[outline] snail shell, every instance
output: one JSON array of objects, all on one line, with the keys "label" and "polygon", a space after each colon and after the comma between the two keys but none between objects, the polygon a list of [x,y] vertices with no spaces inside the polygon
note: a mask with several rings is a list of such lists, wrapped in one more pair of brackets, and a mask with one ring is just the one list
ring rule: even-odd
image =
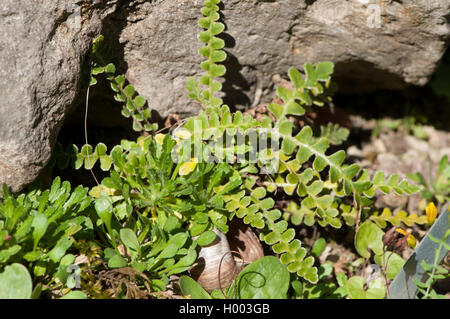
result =
[{"label": "snail shell", "polygon": [[232,251],[237,251],[239,256],[244,264],[250,263],[264,257],[264,253],[263,248],[259,239],[256,234],[252,231],[251,227],[243,223],[241,219],[235,218],[229,223],[229,231],[226,236],[229,242],[230,247]]},{"label": "snail shell", "polygon": [[190,270],[190,274],[206,291],[210,292],[216,289],[221,289],[229,287],[239,272],[239,268],[232,255],[228,241],[225,235],[214,227],[213,231],[217,234],[216,240],[208,246],[201,247],[196,262]]},{"label": "snail shell", "polygon": [[[206,291],[210,292],[216,289],[224,289],[229,287],[242,269],[245,264],[253,262],[264,256],[264,252],[261,244],[258,238],[249,226],[244,224],[240,219],[235,218],[229,225],[229,231],[226,235],[214,228],[213,230],[217,235],[216,240],[208,246],[201,248],[196,262],[190,270],[190,274]],[[238,256],[232,256],[234,251]],[[240,260],[242,262],[235,262]]]}]

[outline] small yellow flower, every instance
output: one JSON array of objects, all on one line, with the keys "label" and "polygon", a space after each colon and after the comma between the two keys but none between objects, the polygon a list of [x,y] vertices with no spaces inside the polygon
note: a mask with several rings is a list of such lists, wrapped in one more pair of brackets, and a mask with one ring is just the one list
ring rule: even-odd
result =
[{"label": "small yellow flower", "polygon": [[190,174],[196,167],[198,162],[196,158],[191,158],[191,161],[183,163],[180,167],[179,171],[179,175],[182,176],[184,176]]},{"label": "small yellow flower", "polygon": [[187,130],[183,128],[178,128],[180,129],[176,129],[173,133],[173,136],[177,139],[189,139],[191,137],[191,133]]},{"label": "small yellow flower", "polygon": [[400,228],[396,228],[395,231],[405,236],[409,234],[404,230],[405,229]]},{"label": "small yellow flower", "polygon": [[160,145],[163,145],[164,137],[165,139],[165,134],[164,134],[158,133],[160,134],[156,134],[155,137],[156,142]]},{"label": "small yellow flower", "polygon": [[404,229],[400,228],[396,228],[395,231],[405,236],[408,246],[414,249],[415,249],[417,241],[415,237],[411,234],[405,231]]},{"label": "small yellow flower", "polygon": [[431,202],[426,206],[426,210],[427,220],[429,225],[433,224],[436,219],[437,215],[437,209],[433,202]]},{"label": "small yellow flower", "polygon": [[93,197],[97,198],[103,195],[104,194],[111,196],[117,195],[118,191],[114,189],[112,189],[100,184],[101,185],[95,186],[89,191],[89,195]]}]

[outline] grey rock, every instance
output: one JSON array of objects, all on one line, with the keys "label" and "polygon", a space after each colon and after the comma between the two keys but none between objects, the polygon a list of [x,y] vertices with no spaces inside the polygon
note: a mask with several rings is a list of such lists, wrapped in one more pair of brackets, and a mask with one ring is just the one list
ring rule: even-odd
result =
[{"label": "grey rock", "polygon": [[[59,129],[74,107],[82,104],[85,57],[93,39],[101,33],[115,41],[114,53],[128,79],[162,117],[178,112],[182,117],[196,114],[201,107],[188,99],[184,86],[188,76],[200,76],[199,64],[203,59],[196,53],[201,44],[196,35],[202,30],[197,24],[203,0],[136,0],[132,1],[104,0],[83,1],[75,0],[1,0],[0,5],[0,76],[3,80],[0,85],[0,182],[6,182],[15,192],[34,180],[49,160]],[[224,2],[222,11],[227,28],[223,36],[229,58],[226,62],[228,72],[224,82],[225,102],[241,108],[258,103],[261,92],[272,92],[271,76],[275,74],[285,75],[290,66],[302,68],[304,63],[330,60],[336,63],[336,77],[342,89],[381,88],[401,88],[408,84],[422,85],[426,83],[444,52],[449,38],[448,18],[450,11],[450,3],[446,0],[363,1],[359,0],[230,0]],[[373,12],[375,3],[382,4]]]},{"label": "grey rock", "polygon": [[0,84],[0,184],[6,182],[15,192],[35,179],[48,162],[59,130],[65,118],[75,102],[79,90],[84,57],[91,46],[92,37],[101,33],[102,22],[114,9],[113,1],[96,1],[92,3],[89,17],[81,16],[81,6],[76,5],[77,1],[63,0],[44,0],[39,2],[24,0],[1,0],[0,5],[0,76],[2,80]]},{"label": "grey rock", "polygon": [[[302,68],[304,63],[330,60],[336,63],[335,79],[339,82],[342,91],[376,88],[399,89],[408,84],[423,85],[427,82],[446,49],[450,35],[449,21],[450,5],[449,0],[408,0],[402,1],[346,0],[275,0],[271,1],[251,0],[246,1],[230,0],[224,1],[223,10],[224,22],[227,27],[224,37],[229,58],[226,64],[228,71],[224,85],[226,103],[239,106],[254,105],[261,91],[270,91],[272,74],[286,74],[289,67]],[[172,112],[187,116],[197,113],[200,107],[188,99],[184,88],[187,77],[201,74],[199,63],[203,60],[196,52],[202,44],[195,37],[201,29],[196,23],[203,0],[163,0],[143,3],[136,6],[133,14],[127,17],[127,23],[119,39],[124,45],[124,59],[128,65],[127,76],[139,91],[163,117]]]}]

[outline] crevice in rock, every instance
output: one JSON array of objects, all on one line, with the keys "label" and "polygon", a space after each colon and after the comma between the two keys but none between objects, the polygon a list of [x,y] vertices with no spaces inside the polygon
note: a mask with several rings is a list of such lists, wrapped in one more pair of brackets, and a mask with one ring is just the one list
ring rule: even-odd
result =
[{"label": "crevice in rock", "polygon": [[[114,146],[120,144],[121,139],[135,140],[138,135],[132,128],[132,120],[124,118],[121,114],[122,104],[115,101],[113,97],[115,93],[111,90],[110,83],[103,75],[96,76],[98,83],[90,88],[87,122],[88,140],[89,144],[94,146],[101,142],[107,145],[109,151]],[[64,148],[68,145],[75,144],[80,148],[85,144],[84,127],[84,121],[86,109],[86,97],[90,74],[90,47],[85,56],[81,57],[80,61],[82,73],[77,95],[70,113],[65,120],[58,135],[58,141]],[[111,55],[106,63],[114,63],[117,69],[116,75],[126,74],[128,66],[124,58],[125,44],[120,41],[121,33],[128,23],[128,17],[136,8],[135,3],[121,2],[113,12],[103,19],[100,32],[105,38],[105,42],[109,46]],[[59,170],[55,167],[53,171],[54,176],[59,176],[72,181],[76,184],[81,184],[93,186],[95,183],[90,172],[83,169],[75,171],[70,169]],[[102,179],[106,174],[94,166],[94,172],[98,180]]]},{"label": "crevice in rock", "polygon": [[224,77],[223,87],[222,91],[226,94],[223,98],[224,103],[234,110],[235,110],[237,105],[242,105],[249,106],[251,103],[249,97],[244,93],[250,90],[250,84],[242,73],[243,67],[239,61],[239,59],[228,50],[236,46],[236,41],[227,31],[227,24],[222,12],[225,7],[223,1],[218,5],[221,9],[220,13],[221,17],[220,21],[225,25],[225,31],[218,36],[225,41],[225,46],[224,50],[227,54],[227,58],[223,65],[228,69]]},{"label": "crevice in rock", "polygon": [[306,4],[309,6],[313,5],[317,0],[305,0]]},{"label": "crevice in rock", "polygon": [[[334,81],[341,84],[342,87],[339,91],[346,94],[352,93],[356,91],[361,92],[368,92],[380,89],[387,88],[384,83],[386,78],[392,79],[389,83],[389,89],[393,89],[398,90],[406,88],[408,86],[401,77],[386,70],[383,70],[379,68],[374,64],[370,62],[362,60],[352,60],[354,61],[342,62],[336,62],[334,76]],[[360,71],[364,69],[364,73]]]},{"label": "crevice in rock", "polygon": [[227,51],[227,59],[224,64],[227,68],[227,72],[225,76],[224,75],[225,80],[223,84],[223,91],[225,95],[223,99],[225,104],[229,105],[232,109],[236,109],[236,105],[242,105],[249,106],[251,103],[250,98],[246,94],[251,88],[250,84],[242,73],[243,67],[240,63],[237,57]]}]

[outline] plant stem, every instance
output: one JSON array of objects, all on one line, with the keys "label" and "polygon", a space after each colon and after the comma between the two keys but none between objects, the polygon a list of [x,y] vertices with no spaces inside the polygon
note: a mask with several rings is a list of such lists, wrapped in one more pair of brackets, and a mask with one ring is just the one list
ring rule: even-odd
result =
[{"label": "plant stem", "polygon": [[[84,128],[85,140],[85,144],[88,145],[87,122],[88,113],[89,101],[90,86],[88,86],[86,96],[86,100],[85,105],[86,105],[85,109]],[[90,171],[97,185],[100,185],[94,173],[92,168],[90,168]],[[87,151],[87,152],[88,162],[89,160],[89,151]],[[91,73],[92,75],[92,70]]]}]

